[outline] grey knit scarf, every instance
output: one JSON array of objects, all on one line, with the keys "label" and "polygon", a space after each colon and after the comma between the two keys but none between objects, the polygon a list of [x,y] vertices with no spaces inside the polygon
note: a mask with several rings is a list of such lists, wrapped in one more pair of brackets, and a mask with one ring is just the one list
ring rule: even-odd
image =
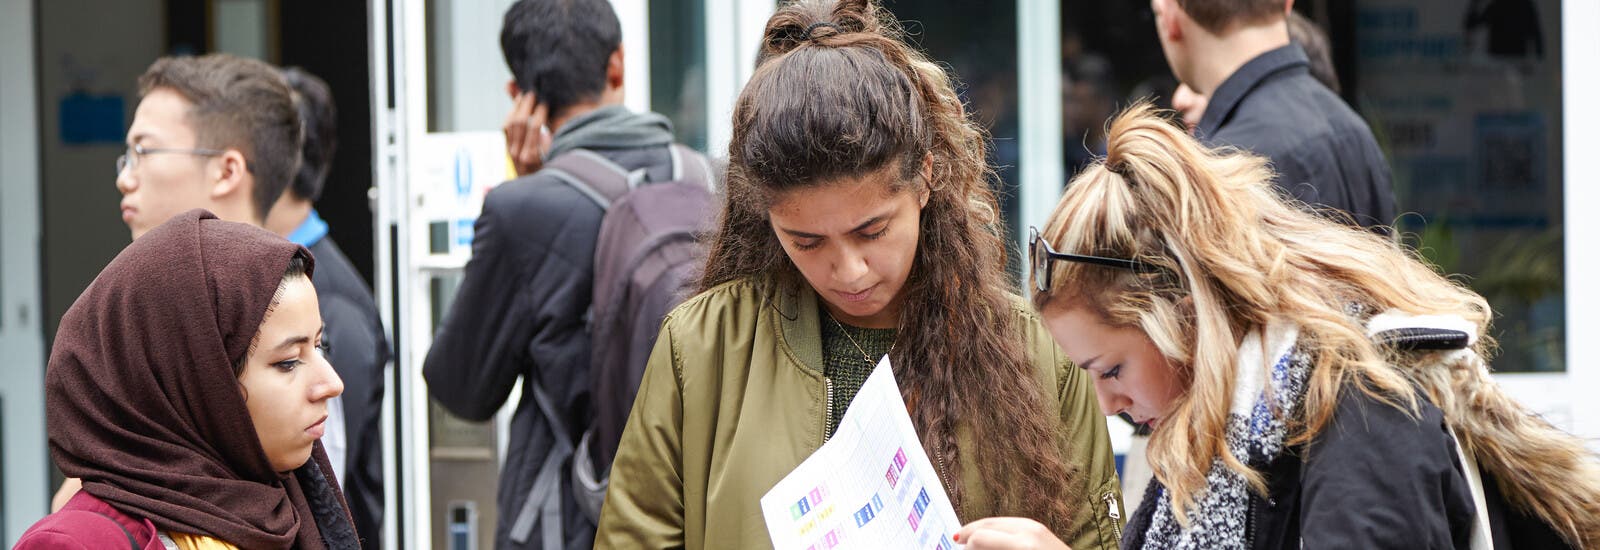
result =
[{"label": "grey knit scarf", "polygon": [[[1267,325],[1265,343],[1259,330],[1244,338],[1238,353],[1236,379],[1226,433],[1227,446],[1234,457],[1246,464],[1257,466],[1269,463],[1282,452],[1287,433],[1286,419],[1297,413],[1302,402],[1311,365],[1309,357],[1295,350],[1297,331],[1293,326],[1275,323]],[[1220,458],[1214,460],[1206,477],[1206,485],[1187,514],[1189,525],[1185,527],[1176,520],[1169,490],[1161,488],[1144,540],[1144,549],[1245,549],[1249,507],[1249,486],[1241,475],[1225,466]]]}]

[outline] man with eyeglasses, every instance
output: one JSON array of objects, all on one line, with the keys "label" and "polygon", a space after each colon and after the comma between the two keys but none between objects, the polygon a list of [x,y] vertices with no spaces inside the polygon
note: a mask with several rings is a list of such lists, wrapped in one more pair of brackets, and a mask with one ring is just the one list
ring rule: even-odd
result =
[{"label": "man with eyeglasses", "polygon": [[302,126],[291,91],[277,69],[261,61],[220,54],[197,57],[166,57],[156,60],[139,79],[141,99],[126,138],[128,150],[117,162],[116,188],[123,194],[120,213],[135,239],[173,216],[193,208],[205,208],[225,220],[264,226],[267,213],[293,179],[301,160]]},{"label": "man with eyeglasses", "polygon": [[[155,61],[139,79],[141,100],[126,138],[128,150],[116,160],[116,187],[122,194],[121,215],[135,239],[176,215],[195,208],[205,208],[225,220],[265,227],[266,215],[294,178],[301,164],[302,122],[290,88],[277,68],[260,61],[221,53],[195,57],[164,57]],[[52,511],[59,510],[82,485],[78,479],[67,478],[52,500]]]}]

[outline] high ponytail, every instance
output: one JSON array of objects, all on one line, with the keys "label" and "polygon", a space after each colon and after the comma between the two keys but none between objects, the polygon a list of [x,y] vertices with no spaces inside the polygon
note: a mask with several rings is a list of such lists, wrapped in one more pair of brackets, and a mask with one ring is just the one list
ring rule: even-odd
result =
[{"label": "high ponytail", "polygon": [[[1419,392],[1436,404],[1483,466],[1498,475],[1506,497],[1520,509],[1536,513],[1579,547],[1600,542],[1600,466],[1578,439],[1558,431],[1512,402],[1489,378],[1483,359],[1492,353],[1491,311],[1485,299],[1446,277],[1392,240],[1325,220],[1277,191],[1264,159],[1235,150],[1206,148],[1143,102],[1120,114],[1110,127],[1107,158],[1074,177],[1042,236],[1062,251],[1137,259],[1159,268],[1150,272],[1131,272],[1069,262],[1053,262],[1052,289],[1034,295],[1040,309],[1086,307],[1115,325],[1142,329],[1171,362],[1188,389],[1153,435],[1148,454],[1155,475],[1170,490],[1180,522],[1194,502],[1214,457],[1246,478],[1257,491],[1266,492],[1260,475],[1231,455],[1224,437],[1233,387],[1239,338],[1277,318],[1299,326],[1299,348],[1314,362],[1302,413],[1290,419],[1290,445],[1306,444],[1330,423],[1342,389],[1355,388],[1380,401],[1415,412]],[[1372,343],[1365,331],[1366,316],[1391,309],[1415,315],[1448,315],[1464,318],[1478,329],[1463,357],[1405,356]]]},{"label": "high ponytail", "polygon": [[[811,188],[889,169],[894,175],[891,192],[912,192],[926,187],[930,198],[922,213],[918,249],[904,291],[896,345],[890,355],[904,394],[913,397],[911,415],[930,455],[942,456],[948,468],[947,486],[965,514],[1036,517],[1060,533],[1068,533],[1082,480],[1062,457],[1058,415],[1037,380],[1033,359],[1026,350],[1005,266],[1005,246],[998,232],[998,206],[991,187],[997,178],[985,158],[985,135],[968,116],[946,72],[902,40],[899,24],[874,1],[800,1],[783,5],[767,24],[756,71],[735,104],[725,201],[700,285],[702,290],[747,277],[768,277],[793,285],[804,281],[776,239],[767,216],[770,205],[787,191]],[[964,506],[958,427],[977,441],[1007,441],[971,461],[993,500],[992,507]]]}]

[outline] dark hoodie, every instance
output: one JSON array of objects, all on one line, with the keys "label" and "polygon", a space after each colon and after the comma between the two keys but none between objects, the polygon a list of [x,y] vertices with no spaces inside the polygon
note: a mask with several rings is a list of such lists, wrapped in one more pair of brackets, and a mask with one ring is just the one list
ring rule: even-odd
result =
[{"label": "dark hoodie", "polygon": [[[590,350],[585,319],[592,295],[593,255],[603,212],[592,200],[550,174],[538,172],[499,185],[489,192],[474,227],[473,252],[450,310],[443,319],[422,368],[431,396],[452,413],[469,420],[486,421],[502,406],[519,377],[527,377],[544,387],[559,415],[567,419],[566,434],[582,434],[587,416]],[[672,134],[669,120],[655,113],[633,113],[620,105],[593,110],[570,120],[555,135],[545,161],[577,148],[592,150],[628,170],[645,169],[650,182],[670,179]],[[506,458],[500,473],[495,548],[540,548],[540,537],[537,533],[524,544],[513,544],[509,533],[554,442],[553,432],[535,404],[532,384],[526,384],[512,422]],[[567,548],[590,548],[595,527],[578,509],[569,486],[563,481],[563,524]]]}]

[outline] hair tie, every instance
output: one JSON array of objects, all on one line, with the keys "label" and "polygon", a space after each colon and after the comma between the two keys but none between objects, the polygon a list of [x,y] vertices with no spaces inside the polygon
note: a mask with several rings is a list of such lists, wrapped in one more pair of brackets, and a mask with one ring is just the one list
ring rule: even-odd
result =
[{"label": "hair tie", "polygon": [[831,28],[835,34],[842,34],[843,30],[838,26],[832,23],[826,22],[817,22],[808,26],[802,34],[801,39],[803,41],[809,41],[813,39],[813,31],[820,27],[824,27]]},{"label": "hair tie", "polygon": [[1130,179],[1130,175],[1125,161],[1120,159],[1114,162],[1107,157],[1104,162],[1104,165],[1107,170],[1124,178],[1125,179]]}]

